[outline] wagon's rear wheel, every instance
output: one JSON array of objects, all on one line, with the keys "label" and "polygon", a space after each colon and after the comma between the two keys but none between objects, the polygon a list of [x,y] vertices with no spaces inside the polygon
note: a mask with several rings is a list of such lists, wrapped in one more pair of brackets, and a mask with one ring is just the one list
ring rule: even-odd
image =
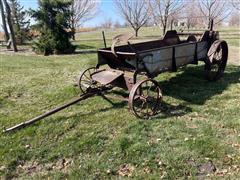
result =
[{"label": "wagon's rear wheel", "polygon": [[208,58],[205,63],[206,63],[205,66],[206,78],[211,81],[215,81],[219,79],[223,76],[225,68],[227,63],[228,55],[228,46],[226,42],[218,40],[213,43],[208,52]]},{"label": "wagon's rear wheel", "polygon": [[96,88],[100,86],[100,84],[92,79],[92,74],[98,70],[94,67],[90,67],[92,68],[89,68],[80,73],[79,78],[78,76],[77,84],[81,92],[82,93],[86,93],[90,89]]},{"label": "wagon's rear wheel", "polygon": [[156,114],[158,110],[159,104],[160,103],[162,99],[162,95],[161,90],[157,82],[151,79],[146,79],[138,82],[134,85],[130,93],[129,98],[129,107],[133,113],[136,117],[144,119],[148,119]]}]

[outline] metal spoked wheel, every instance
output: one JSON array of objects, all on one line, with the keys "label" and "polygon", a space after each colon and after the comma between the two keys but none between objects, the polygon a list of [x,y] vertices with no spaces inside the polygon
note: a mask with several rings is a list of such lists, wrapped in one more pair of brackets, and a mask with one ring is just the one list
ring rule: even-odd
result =
[{"label": "metal spoked wheel", "polygon": [[100,84],[92,79],[92,74],[98,70],[94,67],[90,67],[92,68],[89,68],[80,73],[79,78],[78,76],[77,84],[81,92],[81,93],[85,93],[89,91],[87,90],[91,89],[96,88],[100,86]]},{"label": "metal spoked wheel", "polygon": [[141,81],[140,81],[135,84],[132,89],[129,96],[129,107],[133,113],[136,117],[144,119],[148,119],[155,115],[157,113],[159,104],[160,103],[162,99],[162,95],[161,90],[157,82],[151,79],[146,79]]},{"label": "metal spoked wheel", "polygon": [[209,50],[208,54],[208,58],[205,63],[206,63],[205,66],[206,78],[211,81],[215,81],[219,79],[223,76],[227,62],[228,56],[228,46],[226,42],[217,40],[217,41],[214,42]]}]

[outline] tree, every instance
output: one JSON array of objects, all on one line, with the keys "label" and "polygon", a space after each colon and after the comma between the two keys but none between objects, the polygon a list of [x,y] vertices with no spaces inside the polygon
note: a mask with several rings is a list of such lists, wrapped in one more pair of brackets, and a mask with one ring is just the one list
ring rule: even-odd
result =
[{"label": "tree", "polygon": [[8,41],[10,37],[9,34],[7,27],[6,21],[6,17],[5,14],[2,0],[0,0],[0,8],[2,20],[2,25],[4,32],[4,36],[6,43]]},{"label": "tree", "polygon": [[70,20],[71,16],[71,12],[70,8],[72,2],[65,0],[66,1],[60,0],[38,0],[39,8],[36,10],[31,10],[32,17],[38,22],[35,26],[40,32],[40,37],[37,42],[34,43],[33,48],[36,52],[40,53],[44,53],[44,55],[47,55],[55,53],[58,54],[67,53],[71,53],[75,51],[75,46],[71,45],[70,39],[72,35],[71,31],[67,31],[71,28]]},{"label": "tree", "polygon": [[28,37],[29,29],[30,20],[28,17],[27,11],[22,9],[25,8],[19,4],[21,3],[17,0],[9,0],[9,5],[11,9],[11,14],[13,25],[14,30],[16,38],[16,40],[18,44],[22,44]]},{"label": "tree", "polygon": [[17,52],[18,51],[16,43],[15,35],[14,31],[13,24],[11,16],[11,10],[9,5],[7,1],[5,0],[3,0],[5,7],[6,11],[6,15],[9,28],[11,36],[11,39],[13,47],[14,52]]},{"label": "tree", "polygon": [[198,23],[198,18],[195,17],[199,16],[199,11],[197,7],[197,4],[195,0],[192,1],[188,2],[186,2],[185,9],[184,13],[185,11],[187,21],[186,22],[188,30],[192,27],[195,27]]},{"label": "tree", "polygon": [[113,23],[111,18],[107,18],[109,19],[105,19],[105,20],[101,25],[102,29],[103,28],[109,29],[113,27]]},{"label": "tree", "polygon": [[114,28],[121,28],[122,26],[118,20],[116,20],[114,24]]},{"label": "tree", "polygon": [[240,11],[240,0],[232,0],[231,2],[233,7],[239,11]]},{"label": "tree", "polygon": [[202,15],[208,17],[208,24],[212,19],[214,22],[214,24],[217,24],[221,22],[229,16],[231,11],[230,7],[228,5],[228,1],[221,0],[223,1],[215,0],[199,0],[199,7]]},{"label": "tree", "polygon": [[144,0],[115,0],[116,7],[120,14],[133,29],[134,29],[136,38],[138,36],[138,32],[140,28],[146,24],[149,18],[149,9]]},{"label": "tree", "polygon": [[240,24],[240,15],[239,11],[235,11],[232,13],[231,14],[229,22],[229,25],[232,26],[239,26]]},{"label": "tree", "polygon": [[97,14],[99,6],[99,2],[95,0],[73,0],[72,3],[71,8],[73,13],[71,17],[71,29],[73,33],[73,38],[75,41],[75,36],[74,36],[76,29],[82,25],[82,24],[91,19]]},{"label": "tree", "polygon": [[166,32],[166,31],[169,21],[169,19],[177,15],[184,6],[182,2],[178,0],[148,0],[147,3],[150,8],[150,11],[153,18],[154,22],[163,28],[163,36]]}]

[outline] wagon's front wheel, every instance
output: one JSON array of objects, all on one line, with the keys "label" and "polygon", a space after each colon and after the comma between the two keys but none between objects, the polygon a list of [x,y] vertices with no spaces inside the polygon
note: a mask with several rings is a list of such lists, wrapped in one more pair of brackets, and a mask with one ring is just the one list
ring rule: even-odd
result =
[{"label": "wagon's front wheel", "polygon": [[136,117],[144,119],[148,119],[155,115],[157,113],[159,105],[162,99],[162,95],[161,90],[158,84],[155,80],[150,79],[146,79],[138,82],[134,85],[130,93],[129,98],[129,107],[132,112]]},{"label": "wagon's front wheel", "polygon": [[92,89],[98,87],[99,85],[100,84],[92,79],[92,74],[98,70],[94,67],[90,67],[92,68],[89,68],[81,72],[78,78],[77,83],[78,86],[81,92],[81,93],[85,93],[92,88]]},{"label": "wagon's front wheel", "polygon": [[208,52],[208,58],[205,62],[205,68],[206,78],[211,81],[215,81],[219,79],[223,76],[225,68],[227,63],[228,55],[228,46],[226,42],[218,40],[213,43]]}]

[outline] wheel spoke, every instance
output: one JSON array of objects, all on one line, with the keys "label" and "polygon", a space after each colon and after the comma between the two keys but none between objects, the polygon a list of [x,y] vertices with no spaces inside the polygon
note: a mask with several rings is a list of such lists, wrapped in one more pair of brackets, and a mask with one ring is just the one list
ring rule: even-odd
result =
[{"label": "wheel spoke", "polygon": [[88,71],[89,77],[91,77],[91,72],[89,68]]},{"label": "wheel spoke", "polygon": [[82,85],[87,88],[91,86],[91,84],[85,84],[83,83]]},{"label": "wheel spoke", "polygon": [[92,83],[90,81],[82,79],[81,81],[83,82],[90,83]]},{"label": "wheel spoke", "polygon": [[144,87],[141,83],[140,89],[139,87],[140,95],[143,96],[144,96]]},{"label": "wheel spoke", "polygon": [[152,86],[149,86],[148,90],[147,88],[147,94],[149,97],[150,94],[149,93],[150,91]]},{"label": "wheel spoke", "polygon": [[89,77],[84,73],[83,75],[89,80],[91,81],[91,78]]}]

